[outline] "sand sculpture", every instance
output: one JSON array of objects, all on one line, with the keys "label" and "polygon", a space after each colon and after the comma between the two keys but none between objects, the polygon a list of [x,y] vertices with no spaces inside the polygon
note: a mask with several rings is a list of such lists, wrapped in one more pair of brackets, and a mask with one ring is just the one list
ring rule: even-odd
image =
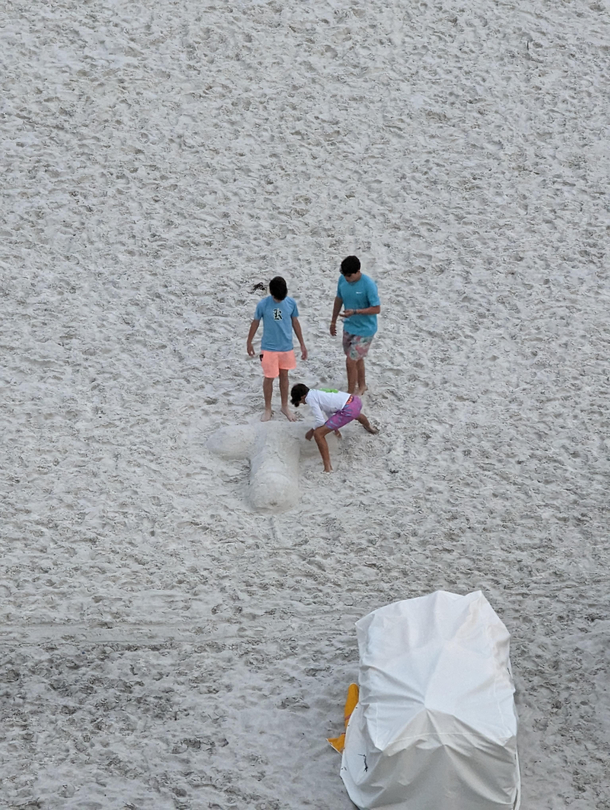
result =
[{"label": "sand sculpture", "polygon": [[[271,512],[285,511],[295,506],[299,497],[299,461],[301,454],[313,456],[319,454],[315,441],[308,442],[305,437],[307,427],[304,423],[286,424],[270,422],[221,428],[210,437],[207,443],[208,448],[219,455],[228,458],[249,458],[251,467],[250,478],[250,501],[255,510]],[[328,436],[329,446],[336,442],[335,436]]]}]

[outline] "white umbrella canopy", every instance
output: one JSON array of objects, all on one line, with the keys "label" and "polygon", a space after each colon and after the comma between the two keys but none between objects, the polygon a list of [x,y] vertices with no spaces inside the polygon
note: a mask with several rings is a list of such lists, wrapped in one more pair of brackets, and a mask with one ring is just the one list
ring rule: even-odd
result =
[{"label": "white umbrella canopy", "polygon": [[440,591],[427,596],[406,600],[380,608],[359,621],[356,625],[360,651],[360,697],[347,729],[341,774],[353,803],[363,810],[513,810],[519,807],[520,781],[516,743],[517,719],[514,704],[514,688],[509,664],[509,633],[480,591],[463,596]]}]

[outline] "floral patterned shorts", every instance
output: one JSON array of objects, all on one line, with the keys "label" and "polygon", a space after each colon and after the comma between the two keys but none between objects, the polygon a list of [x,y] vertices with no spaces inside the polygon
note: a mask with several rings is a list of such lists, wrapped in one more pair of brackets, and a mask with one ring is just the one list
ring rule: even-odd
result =
[{"label": "floral patterned shorts", "polygon": [[343,333],[343,349],[345,354],[349,359],[357,361],[365,358],[368,353],[370,346],[374,336],[363,336],[351,334],[345,331]]}]

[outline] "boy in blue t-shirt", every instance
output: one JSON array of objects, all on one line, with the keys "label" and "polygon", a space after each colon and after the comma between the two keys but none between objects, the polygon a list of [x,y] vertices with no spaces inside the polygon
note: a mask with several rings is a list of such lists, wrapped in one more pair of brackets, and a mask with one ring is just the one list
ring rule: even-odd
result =
[{"label": "boy in blue t-shirt", "polygon": [[[357,256],[349,256],[341,262],[341,276],[338,283],[330,327],[330,335],[336,336],[337,317],[344,318],[343,348],[346,358],[347,382],[347,392],[353,394],[357,391],[360,396],[366,391],[365,369],[364,360],[368,353],[373,337],[377,330],[377,315],[380,311],[380,300],[375,282],[360,271],[361,264]],[[342,307],[346,308],[341,312]]]},{"label": "boy in blue t-shirt", "polygon": [[307,360],[307,352],[298,318],[298,308],[295,300],[287,295],[287,284],[281,276],[275,276],[269,284],[270,295],[258,302],[247,340],[247,352],[252,357],[256,356],[252,342],[261,320],[263,321],[263,333],[260,358],[264,377],[263,386],[265,409],[260,421],[269,421],[272,416],[271,404],[274,379],[279,376],[279,381],[281,400],[281,410],[289,421],[296,421],[296,416],[289,410],[288,403],[289,382],[288,371],[296,368],[296,359],[294,354],[292,333],[293,328],[300,345],[302,359]]}]

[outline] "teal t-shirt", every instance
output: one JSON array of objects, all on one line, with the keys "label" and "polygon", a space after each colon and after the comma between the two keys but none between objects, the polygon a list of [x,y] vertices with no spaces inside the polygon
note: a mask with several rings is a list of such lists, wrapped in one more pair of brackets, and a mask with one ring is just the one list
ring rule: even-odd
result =
[{"label": "teal t-shirt", "polygon": [[[375,282],[368,276],[361,274],[360,280],[353,282],[347,281],[344,276],[340,276],[337,289],[337,297],[342,299],[345,309],[363,309],[380,305],[380,300]],[[377,315],[354,315],[344,320],[344,329],[347,333],[362,336],[373,336],[377,330]]]},{"label": "teal t-shirt", "polygon": [[261,349],[267,351],[289,351],[293,349],[293,332],[292,317],[298,317],[298,310],[296,302],[293,298],[287,297],[282,301],[276,301],[270,294],[257,304],[254,319],[263,321],[263,335],[261,343]]}]

